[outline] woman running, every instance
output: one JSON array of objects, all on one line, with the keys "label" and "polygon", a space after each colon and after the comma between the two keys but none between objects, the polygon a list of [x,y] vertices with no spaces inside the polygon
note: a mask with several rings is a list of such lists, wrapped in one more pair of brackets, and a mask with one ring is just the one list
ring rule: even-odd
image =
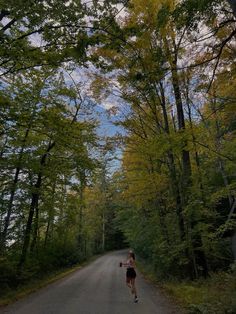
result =
[{"label": "woman running", "polygon": [[131,293],[134,294],[134,302],[136,303],[138,302],[137,291],[135,284],[136,273],[135,268],[136,267],[135,262],[135,256],[133,252],[131,251],[129,251],[127,261],[123,263],[121,263],[121,266],[127,267],[126,276],[126,282],[127,286],[131,289]]}]

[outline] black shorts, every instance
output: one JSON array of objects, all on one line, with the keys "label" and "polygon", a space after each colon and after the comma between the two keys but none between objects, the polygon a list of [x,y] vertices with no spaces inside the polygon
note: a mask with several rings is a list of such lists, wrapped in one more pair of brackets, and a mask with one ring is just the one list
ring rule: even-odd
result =
[{"label": "black shorts", "polygon": [[126,277],[129,278],[136,278],[136,273],[134,268],[127,268]]}]

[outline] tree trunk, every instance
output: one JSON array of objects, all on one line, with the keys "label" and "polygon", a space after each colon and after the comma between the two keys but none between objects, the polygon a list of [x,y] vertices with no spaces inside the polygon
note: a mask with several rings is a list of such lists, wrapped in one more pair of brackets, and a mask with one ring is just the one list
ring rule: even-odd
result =
[{"label": "tree trunk", "polygon": [[31,243],[30,250],[32,252],[34,251],[38,240],[38,233],[39,229],[38,231],[39,225],[39,213],[38,202],[37,205],[35,208],[35,216],[34,221],[33,234],[33,238]]},{"label": "tree trunk", "polygon": [[[177,179],[176,170],[173,152],[171,148],[170,148],[167,154],[168,156],[168,163],[171,176],[172,187],[173,193],[175,197],[176,203],[176,210],[177,214],[180,233],[180,237],[181,241],[184,240],[185,236],[184,218],[182,204],[181,199],[181,195],[179,187],[179,184]],[[168,116],[166,108],[165,94],[163,86],[161,82],[160,81],[159,87],[160,85],[161,101],[161,105],[163,114],[164,122],[164,128],[167,135],[171,134],[170,133],[169,125]]]},{"label": "tree trunk", "polygon": [[78,226],[79,228],[78,241],[81,253],[83,252],[83,218],[84,212],[83,214],[84,206],[84,191],[86,183],[85,182],[85,173],[81,172],[80,173],[80,199],[79,216],[79,222]]},{"label": "tree trunk", "polygon": [[7,233],[8,233],[8,229],[10,222],[12,211],[14,198],[18,181],[19,175],[21,168],[19,167],[17,167],[15,172],[13,184],[11,189],[9,202],[7,210],[7,212],[4,223],[3,231],[1,235],[0,250],[1,251],[3,251],[5,247],[6,243]]},{"label": "tree trunk", "polygon": [[6,146],[8,139],[7,135],[4,142],[4,144],[2,146],[0,154],[0,158],[2,158],[4,153],[4,150]]},{"label": "tree trunk", "polygon": [[[195,156],[195,160],[197,168],[199,184],[201,186],[199,186],[201,193],[203,204],[205,204],[206,200],[205,198],[203,185],[202,181],[202,177],[199,157],[196,145],[196,140],[194,132],[192,123],[191,110],[189,103],[189,101],[188,86],[185,87],[187,88],[186,95],[186,101],[188,109],[188,116],[190,125],[192,140],[194,144]],[[201,234],[200,234],[196,236],[196,239],[193,239],[195,248],[196,256],[196,261],[202,268],[204,277],[208,277],[209,270],[207,260],[205,253],[203,249],[203,244]],[[191,225],[191,229],[194,228],[194,224],[192,221]]]},{"label": "tree trunk", "polygon": [[49,208],[48,219],[47,226],[46,230],[44,243],[44,247],[46,247],[48,242],[49,236],[51,229],[51,225],[53,224],[54,216],[54,202],[55,196],[56,184],[56,180],[53,184],[52,193],[52,202],[50,210]]},{"label": "tree trunk", "polygon": [[[191,234],[194,227],[194,223],[190,216],[188,224],[185,220],[185,231],[187,227],[186,242],[191,241],[188,245],[188,255],[189,263],[188,267],[192,277],[195,278],[198,276],[198,270],[197,272],[196,262],[203,267],[204,271],[204,275],[208,273],[207,264],[204,252],[198,247],[202,248],[202,243],[201,236],[197,235],[193,240]],[[176,45],[173,39],[174,52],[173,56],[171,52],[167,41],[165,38],[164,45],[165,43],[166,52],[168,57],[171,70],[172,80],[172,84],[174,92],[175,102],[177,114],[179,132],[183,132],[183,135],[185,135],[185,119],[184,115],[182,98],[180,88],[178,71],[177,67],[178,53]],[[182,182],[182,206],[187,205],[189,201],[188,198],[188,190],[192,183],[191,175],[192,175],[190,156],[190,152],[187,148],[187,141],[184,137],[183,141],[182,156],[182,165],[183,169]]]},{"label": "tree trunk", "polygon": [[160,227],[162,231],[163,236],[166,241],[168,246],[172,245],[171,244],[169,239],[168,230],[165,217],[166,217],[165,212],[166,214],[166,206],[165,201],[161,199],[160,202],[160,206],[156,200],[156,207],[159,207],[159,211],[158,213],[159,215]]},{"label": "tree trunk", "polygon": [[105,251],[105,230],[106,232],[105,227],[105,215],[104,210],[103,208],[102,219],[102,251]]},{"label": "tree trunk", "polygon": [[30,237],[32,226],[33,218],[35,209],[38,205],[39,195],[39,190],[41,186],[42,180],[42,175],[43,174],[39,173],[37,181],[34,188],[37,191],[33,192],[31,202],[26,228],[24,238],[23,246],[21,255],[19,263],[19,270],[23,266],[26,260],[27,255],[30,242]]},{"label": "tree trunk", "polygon": [[[185,129],[185,120],[184,116],[182,99],[179,84],[179,79],[177,71],[177,56],[174,57],[173,63],[171,67],[172,78],[172,82],[175,98],[175,102],[177,111],[178,125],[179,131],[184,131]],[[187,192],[186,189],[191,186],[191,167],[190,156],[189,152],[186,147],[187,143],[185,139],[183,141],[182,157],[183,173],[183,191],[186,196]]]},{"label": "tree trunk", "polygon": [[4,9],[3,8],[0,12],[0,21],[5,17],[9,15],[10,13],[10,12]]},{"label": "tree trunk", "polygon": [[4,225],[3,231],[1,237],[0,248],[1,252],[5,247],[5,244],[7,236],[8,228],[9,226],[12,213],[14,199],[18,181],[20,172],[21,171],[22,161],[24,151],[27,139],[31,128],[32,122],[32,116],[28,127],[25,133],[24,137],[22,141],[22,146],[19,154],[19,158],[17,162],[17,166],[15,170],[15,173],[13,182],[12,187],[10,192],[10,196],[8,205],[7,212]]},{"label": "tree trunk", "polygon": [[55,146],[55,142],[51,142],[53,143],[49,143],[47,150],[42,156],[40,162],[40,171],[38,175],[37,181],[35,184],[34,189],[32,195],[31,203],[27,221],[23,244],[22,251],[19,263],[19,269],[21,269],[24,264],[25,263],[29,247],[30,242],[30,238],[32,227],[33,218],[35,210],[38,206],[38,205],[40,190],[42,183],[42,170],[46,163],[47,157],[52,148]]}]

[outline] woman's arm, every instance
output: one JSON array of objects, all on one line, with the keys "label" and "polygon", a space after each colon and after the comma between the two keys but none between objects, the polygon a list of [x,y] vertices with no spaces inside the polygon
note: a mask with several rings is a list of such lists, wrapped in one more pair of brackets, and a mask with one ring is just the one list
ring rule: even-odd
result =
[{"label": "woman's arm", "polygon": [[132,258],[128,261],[124,262],[120,262],[120,267],[124,266],[125,267],[131,267],[135,268],[136,266],[135,267],[135,262],[133,258]]},{"label": "woman's arm", "polygon": [[134,268],[136,268],[135,260],[132,258],[131,257],[130,262],[131,266]]},{"label": "woman's arm", "polygon": [[130,264],[127,262],[120,262],[120,267],[125,266],[123,267],[128,267]]}]

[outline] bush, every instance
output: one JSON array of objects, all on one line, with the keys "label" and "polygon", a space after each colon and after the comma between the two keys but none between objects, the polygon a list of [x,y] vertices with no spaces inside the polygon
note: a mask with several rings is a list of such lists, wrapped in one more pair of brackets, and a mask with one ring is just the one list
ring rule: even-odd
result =
[{"label": "bush", "polygon": [[167,283],[163,286],[180,301],[187,309],[188,313],[195,314],[199,313],[204,314],[236,314],[236,276],[235,265],[227,272],[213,273],[207,280],[201,279],[196,281],[182,282],[176,282]]},{"label": "bush", "polygon": [[19,282],[19,278],[16,270],[16,266],[15,263],[10,261],[5,258],[1,258],[0,261],[0,295],[1,295],[11,289],[16,287],[17,286]]}]

